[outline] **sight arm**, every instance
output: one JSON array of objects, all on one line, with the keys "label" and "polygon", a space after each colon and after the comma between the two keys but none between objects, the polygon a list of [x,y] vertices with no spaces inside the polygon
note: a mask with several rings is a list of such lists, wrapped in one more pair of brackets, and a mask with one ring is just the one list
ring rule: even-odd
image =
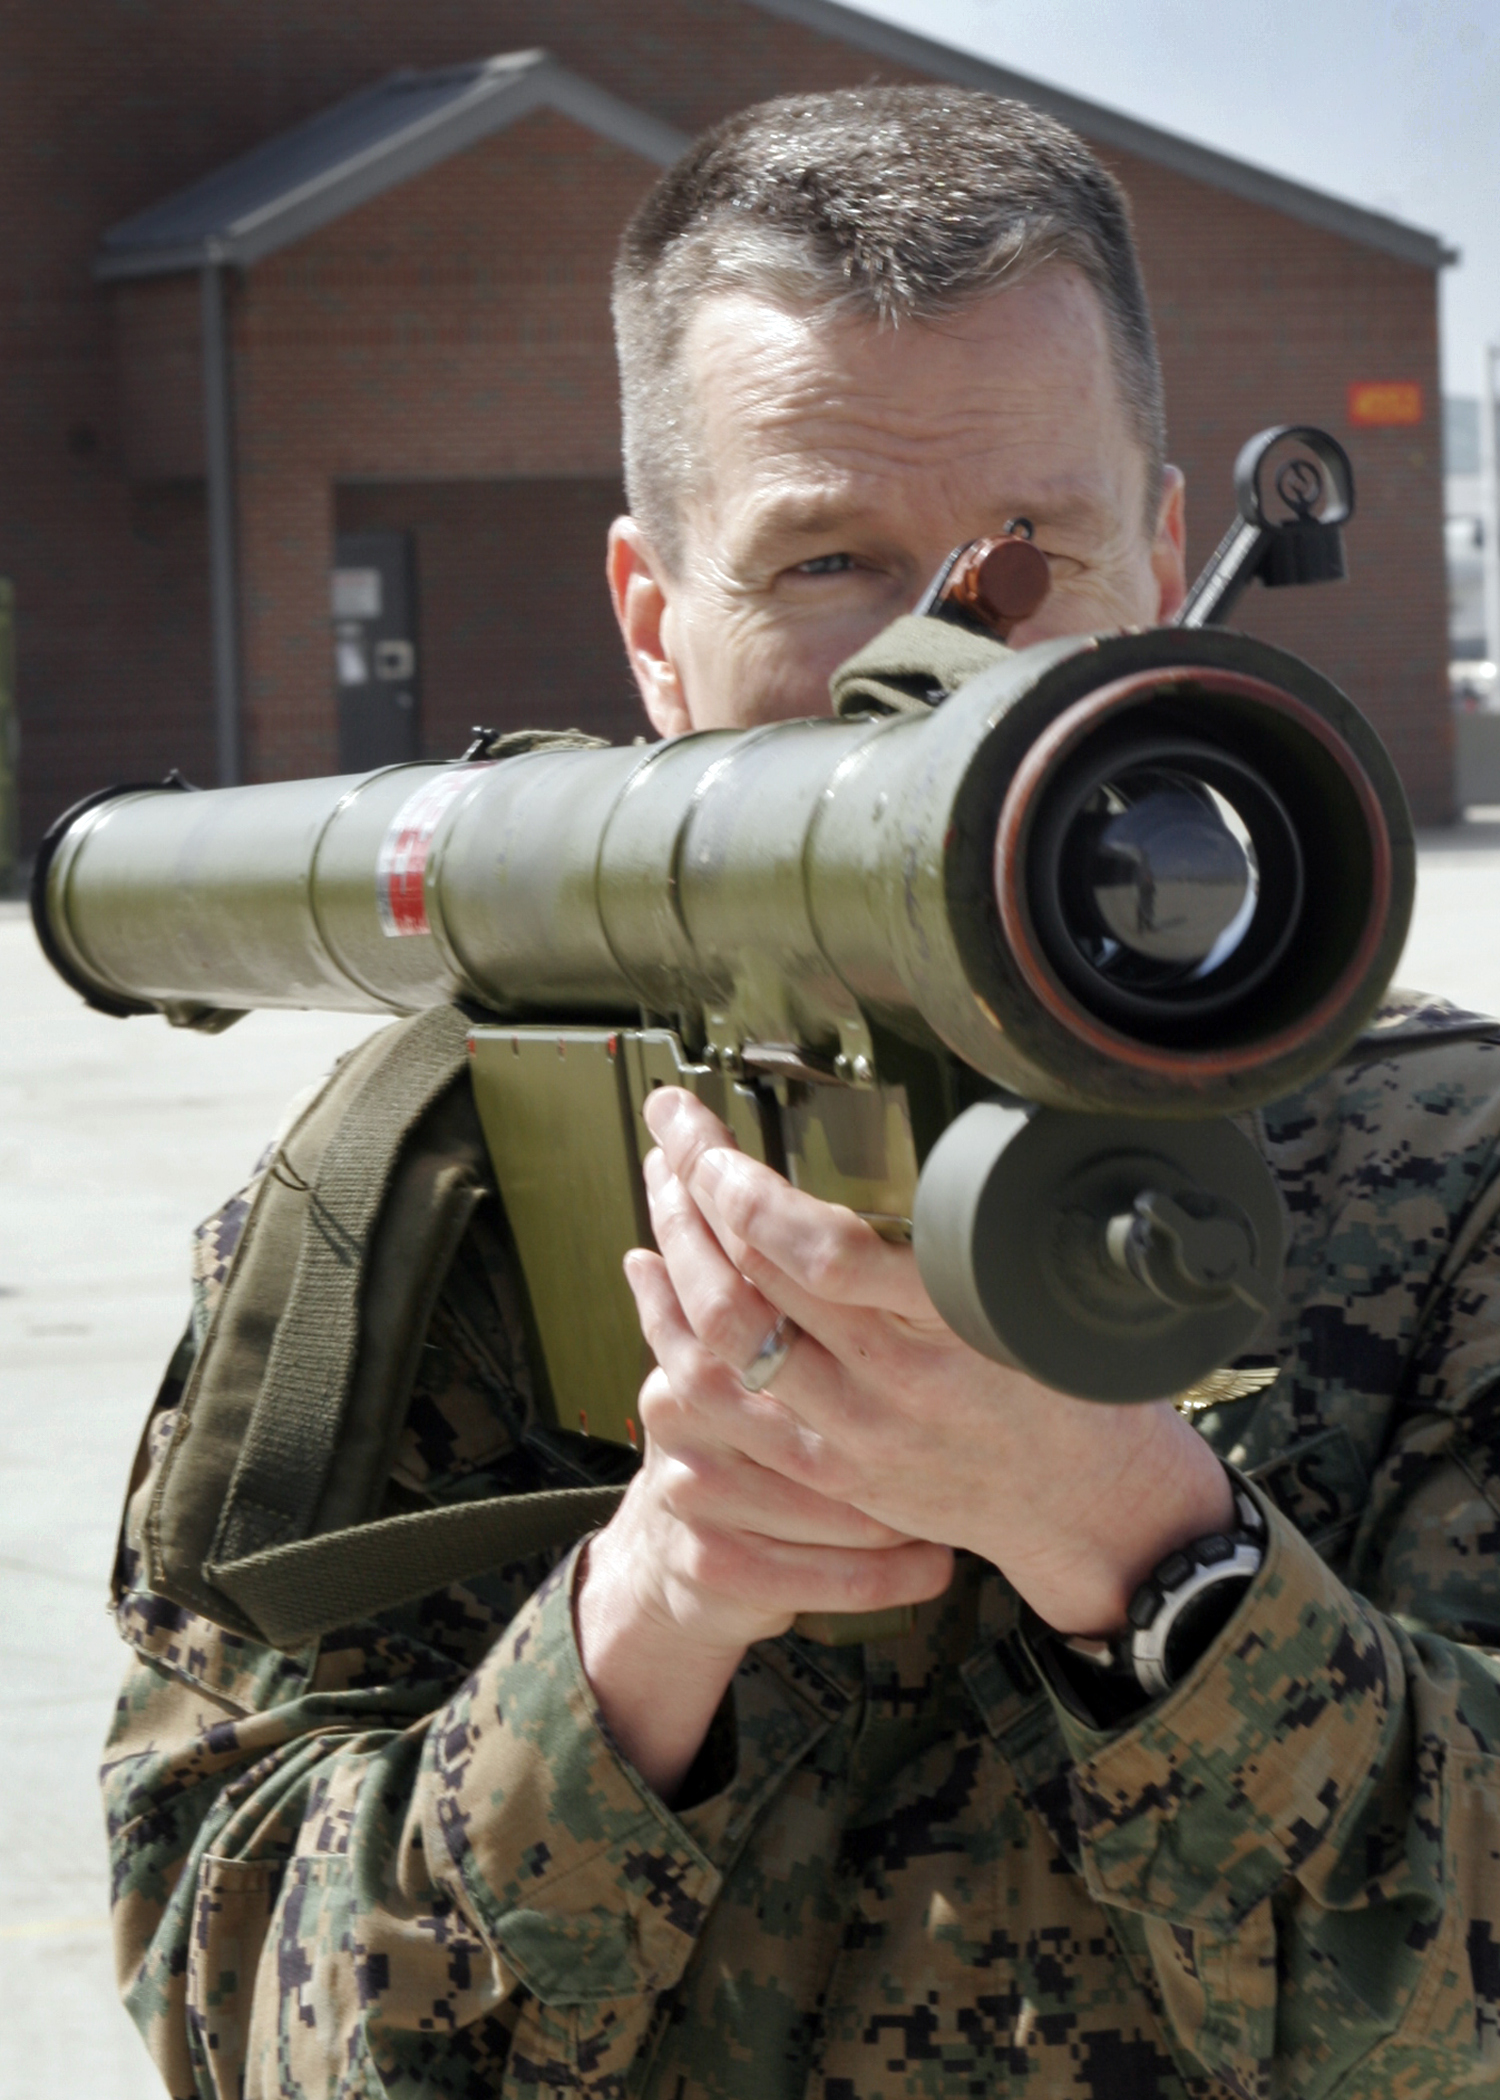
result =
[{"label": "sight arm", "polygon": [[1271,426],[1248,441],[1237,457],[1234,478],[1239,513],[1189,591],[1172,624],[1189,630],[1224,624],[1244,589],[1257,578],[1269,589],[1341,580],[1347,575],[1341,528],[1354,511],[1354,475],[1345,450],[1327,433],[1313,426]]}]

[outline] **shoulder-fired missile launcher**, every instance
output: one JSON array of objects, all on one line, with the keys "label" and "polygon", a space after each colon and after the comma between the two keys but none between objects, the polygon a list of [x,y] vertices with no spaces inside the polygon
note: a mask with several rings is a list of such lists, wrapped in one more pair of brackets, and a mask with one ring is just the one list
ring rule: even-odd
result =
[{"label": "shoulder-fired missile launcher", "polygon": [[[480,746],[461,761],[202,793],[173,782],[92,797],[54,826],[37,865],[33,909],[43,947],[95,1007],[210,1029],[260,1005],[410,1013],[457,1002],[470,1018],[473,1086],[529,1293],[558,1424],[630,1443],[644,1354],[620,1257],[649,1238],[640,1177],[647,1091],[682,1084],[722,1115],[743,1148],[914,1246],[937,1307],[969,1343],[1069,1393],[1122,1402],[1179,1394],[1246,1349],[1274,1303],[1283,1249],[1279,1200],[1240,1117],[1329,1067],[1370,1021],[1402,948],[1414,889],[1411,827],[1391,761],[1352,703],[1301,660],[1210,625],[1250,574],[1289,583],[1342,573],[1337,524],[1350,508],[1347,462],[1326,437],[1265,432],[1242,457],[1240,517],[1175,628],[1007,650],[995,642],[1028,603],[1030,546],[984,570],[993,548],[963,549],[923,605],[842,679],[838,716],[617,749],[525,738]],[[1261,468],[1284,439],[1322,476],[1323,508],[1283,469],[1288,517],[1267,519]],[[986,665],[930,706],[952,677],[954,624]]]}]

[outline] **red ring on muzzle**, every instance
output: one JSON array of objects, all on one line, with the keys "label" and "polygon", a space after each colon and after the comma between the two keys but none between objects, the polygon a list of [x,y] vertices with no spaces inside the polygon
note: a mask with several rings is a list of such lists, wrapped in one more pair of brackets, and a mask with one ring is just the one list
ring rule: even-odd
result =
[{"label": "red ring on muzzle", "polygon": [[[1160,1077],[1188,1082],[1262,1068],[1274,1058],[1297,1051],[1329,1027],[1353,996],[1378,953],[1389,912],[1393,883],[1391,843],[1382,805],[1355,753],[1320,714],[1286,690],[1249,675],[1208,666],[1182,665],[1135,673],[1095,690],[1059,715],[1028,750],[1014,776],[1002,804],[995,844],[994,887],[1006,944],[1027,987],[1044,1011],[1074,1038],[1105,1057]],[[1110,717],[1186,688],[1251,702],[1291,720],[1324,747],[1351,788],[1365,822],[1371,849],[1371,896],[1354,952],[1329,990],[1295,1022],[1270,1037],[1224,1049],[1191,1051],[1143,1043],[1094,1017],[1056,974],[1037,936],[1025,890],[1027,846],[1042,797],[1061,765]]]}]

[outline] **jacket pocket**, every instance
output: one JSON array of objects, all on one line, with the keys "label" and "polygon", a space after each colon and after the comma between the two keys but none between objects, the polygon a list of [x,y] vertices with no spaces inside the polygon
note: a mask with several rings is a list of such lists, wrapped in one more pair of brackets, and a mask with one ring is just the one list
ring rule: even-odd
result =
[{"label": "jacket pocket", "polygon": [[200,2076],[206,2076],[216,2100],[239,2100],[244,2091],[256,1977],[278,1899],[285,1865],[280,1861],[238,1861],[209,1855],[200,1862],[186,1981],[190,2052]]}]

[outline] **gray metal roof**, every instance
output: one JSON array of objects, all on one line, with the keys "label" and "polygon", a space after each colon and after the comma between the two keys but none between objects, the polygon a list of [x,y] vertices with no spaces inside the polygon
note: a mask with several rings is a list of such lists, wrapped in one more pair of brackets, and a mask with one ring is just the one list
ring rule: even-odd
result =
[{"label": "gray metal roof", "polygon": [[1459,259],[1459,253],[1434,234],[1293,181],[931,39],[916,34],[832,0],[752,0],[765,11],[904,66],[959,84],[1018,99],[1055,117],[1095,144],[1114,147],[1302,221],[1433,270]]},{"label": "gray metal roof", "polygon": [[554,109],[659,166],[670,165],[687,145],[687,137],[569,71],[543,51],[531,50],[428,72],[401,71],[270,140],[146,211],[118,224],[103,235],[94,274],[104,280],[182,272],[212,262],[250,265],[540,108]]}]

